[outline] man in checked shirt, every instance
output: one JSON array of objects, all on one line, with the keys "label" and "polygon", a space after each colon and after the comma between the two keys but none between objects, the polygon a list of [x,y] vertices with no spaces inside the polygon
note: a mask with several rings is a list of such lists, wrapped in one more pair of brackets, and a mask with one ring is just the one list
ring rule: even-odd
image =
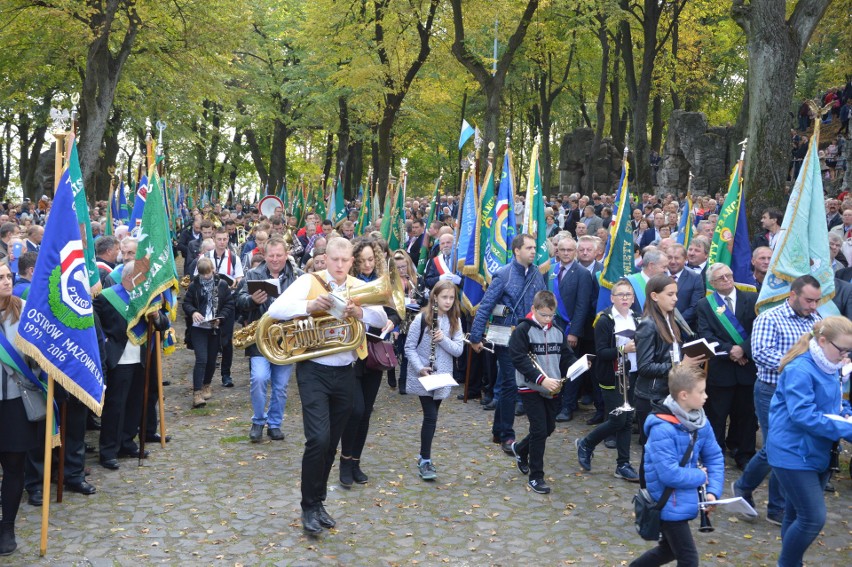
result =
[{"label": "man in checked shirt", "polygon": [[762,313],[755,320],[751,339],[752,355],[757,367],[757,378],[754,388],[754,404],[763,438],[763,447],[747,464],[740,478],[732,484],[734,495],[743,497],[754,507],[752,493],[769,474],[769,495],[767,513],[767,521],[778,526],[782,524],[785,506],[785,499],[768,463],[765,447],[769,430],[769,406],[775,391],[779,375],[778,368],[781,358],[803,334],[811,332],[815,322],[822,318],[816,311],[821,297],[820,282],[812,276],[804,274],[792,282],[790,295],[786,302]]}]

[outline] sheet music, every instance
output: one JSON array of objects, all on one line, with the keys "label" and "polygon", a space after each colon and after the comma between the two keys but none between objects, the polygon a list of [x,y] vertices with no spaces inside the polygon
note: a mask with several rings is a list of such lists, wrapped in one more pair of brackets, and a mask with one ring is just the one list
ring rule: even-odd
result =
[{"label": "sheet music", "polygon": [[430,392],[442,387],[448,386],[453,387],[458,386],[458,384],[450,373],[443,373],[439,374],[434,374],[418,377],[419,380],[426,390]]}]

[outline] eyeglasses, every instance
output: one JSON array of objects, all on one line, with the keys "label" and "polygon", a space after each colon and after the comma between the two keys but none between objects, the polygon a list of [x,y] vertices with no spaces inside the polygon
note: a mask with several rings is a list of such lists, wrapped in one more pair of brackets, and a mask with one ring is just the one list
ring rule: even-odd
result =
[{"label": "eyeglasses", "polygon": [[620,293],[618,294],[612,294],[612,297],[620,299],[625,299],[634,297],[634,293]]},{"label": "eyeglasses", "polygon": [[717,277],[713,278],[716,281],[724,281],[733,280],[733,275],[731,274],[722,274],[724,275],[715,276]]},{"label": "eyeglasses", "polygon": [[829,340],[828,341],[838,352],[841,356],[848,355],[851,351],[852,353],[852,348],[841,348],[836,345],[833,341]]}]

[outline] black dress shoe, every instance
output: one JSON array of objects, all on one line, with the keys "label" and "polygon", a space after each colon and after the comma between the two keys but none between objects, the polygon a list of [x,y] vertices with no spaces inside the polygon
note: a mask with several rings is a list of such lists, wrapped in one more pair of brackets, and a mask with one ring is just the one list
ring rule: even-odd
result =
[{"label": "black dress shoe", "polygon": [[492,396],[484,395],[483,395],[480,400],[480,404],[484,406],[489,404],[492,402],[493,398]]},{"label": "black dress shoe", "polygon": [[65,485],[66,490],[76,493],[86,495],[91,495],[96,493],[96,487],[83,480],[78,482],[66,482]]},{"label": "black dress shoe", "polygon": [[[118,458],[140,458],[140,453],[138,449],[131,451],[127,451],[123,450],[118,452]],[[142,458],[148,458],[149,454],[149,450],[145,450],[141,457]]]},{"label": "black dress shoe", "polygon": [[105,468],[111,470],[118,470],[120,467],[118,460],[114,458],[110,459],[100,459],[100,465]]},{"label": "black dress shoe", "polygon": [[171,384],[171,382],[167,380],[164,380],[162,383],[163,386],[170,386]]},{"label": "black dress shoe", "polygon": [[336,527],[336,522],[325,509],[323,504],[321,503],[317,511],[317,518],[321,526],[328,529]]},{"label": "black dress shoe", "polygon": [[43,494],[42,490],[38,489],[39,490],[28,491],[28,504],[35,507],[41,507],[43,504]]},{"label": "black dress shoe", "polygon": [[315,536],[322,533],[323,529],[320,523],[317,510],[311,509],[302,511],[302,518],[301,516],[304,531],[311,536]]},{"label": "black dress shoe", "polygon": [[569,411],[560,411],[555,417],[555,422],[570,422],[573,418],[573,413]]},{"label": "black dress shoe", "polygon": [[595,413],[593,417],[586,421],[587,426],[588,425],[597,425],[603,423],[604,419],[603,414],[599,414]]},{"label": "black dress shoe", "polygon": [[227,375],[222,377],[222,383],[223,387],[230,388],[234,387],[234,384],[232,379],[230,375]]},{"label": "black dress shoe", "polygon": [[[156,433],[152,435],[147,435],[145,439],[147,443],[161,443],[161,435],[158,433]],[[165,439],[166,443],[171,442],[171,435],[166,435]]]},{"label": "black dress shoe", "polygon": [[272,440],[284,440],[285,436],[280,428],[268,428],[267,433],[268,437]]},{"label": "black dress shoe", "polygon": [[495,411],[496,409],[496,404],[493,400],[490,402],[482,406],[482,409],[486,411]]},{"label": "black dress shoe", "polygon": [[87,424],[86,429],[89,431],[99,431],[101,428],[101,423],[99,419],[92,414],[89,414],[87,418]]}]

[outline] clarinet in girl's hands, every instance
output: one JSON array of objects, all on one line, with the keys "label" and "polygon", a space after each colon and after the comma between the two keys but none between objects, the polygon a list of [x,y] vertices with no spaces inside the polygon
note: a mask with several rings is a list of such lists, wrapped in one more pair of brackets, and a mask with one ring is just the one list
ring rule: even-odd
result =
[{"label": "clarinet in girl's hands", "polygon": [[431,330],[432,336],[429,361],[429,366],[431,369],[432,373],[436,372],[436,353],[437,343],[434,337],[436,332],[439,328],[439,310],[438,301],[436,300],[432,302],[432,321]]}]

